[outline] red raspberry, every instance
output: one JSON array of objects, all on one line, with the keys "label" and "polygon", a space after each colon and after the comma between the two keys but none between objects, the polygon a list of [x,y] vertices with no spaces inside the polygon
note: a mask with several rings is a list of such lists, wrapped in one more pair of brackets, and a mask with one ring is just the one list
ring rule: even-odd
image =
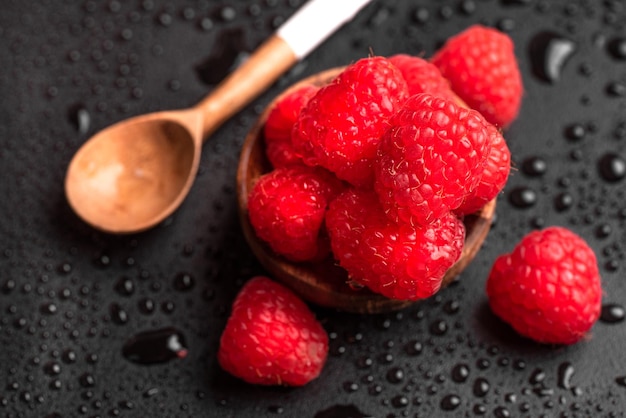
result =
[{"label": "red raspberry", "polygon": [[451,213],[425,227],[392,223],[385,214],[374,192],[356,189],[348,189],[331,202],[326,219],[333,253],[340,263],[348,272],[351,280],[389,298],[411,300],[429,297],[439,290],[445,273],[460,257],[464,243],[465,231],[463,223]]},{"label": "red raspberry", "polygon": [[510,254],[500,256],[495,262],[487,282],[487,293],[491,308],[495,314],[508,323],[520,334],[542,343],[557,344],[571,344],[580,340],[593,325],[600,316],[602,290],[595,254],[583,239],[567,229],[560,227],[550,227],[540,231],[534,231],[525,236]]},{"label": "red raspberry", "polygon": [[370,186],[373,180],[372,164],[380,138],[386,128],[388,119],[408,96],[408,87],[400,71],[384,57],[371,57],[360,60],[349,66],[329,84],[321,88],[302,111],[292,134],[292,140],[297,151],[308,165],[320,165],[332,171],[340,178],[358,186]]},{"label": "red raspberry", "polygon": [[420,94],[411,97],[405,104],[389,121],[390,128],[381,140],[375,165],[375,189],[385,210],[392,220],[426,225],[459,207],[466,197],[478,185],[490,150],[488,122],[476,111],[460,107],[453,102],[427,94]]},{"label": "red raspberry", "polygon": [[502,134],[495,126],[489,124],[488,129],[490,133],[491,150],[489,154],[485,168],[481,176],[481,179],[477,186],[469,195],[463,203],[455,212],[459,215],[464,215],[473,213],[479,210],[488,202],[495,198],[505,186],[510,172],[511,164],[511,160],[510,151]]},{"label": "red raspberry", "polygon": [[337,194],[342,186],[332,174],[320,168],[303,166],[298,166],[279,168],[261,177],[250,192],[248,203],[249,219],[257,236],[269,244],[274,251],[293,261],[303,261],[323,258],[328,255],[329,249],[322,230],[325,213],[329,200]]},{"label": "red raspberry", "polygon": [[445,78],[450,80],[453,90],[471,107],[481,112],[488,121],[500,127],[507,127],[517,116],[519,112],[523,90],[522,78],[514,51],[514,44],[509,36],[497,30],[479,25],[473,25],[456,36],[449,38],[442,48],[433,56],[432,61],[439,69]]},{"label": "red raspberry", "polygon": [[264,133],[266,149],[266,154],[270,162],[274,168],[296,164],[302,164],[302,160],[294,151],[291,139],[291,132],[301,110],[315,94],[320,88],[312,85],[305,85],[288,93],[277,101],[270,111],[264,126]]},{"label": "red raspberry", "polygon": [[448,80],[444,78],[439,70],[435,65],[420,57],[403,54],[399,54],[389,57],[390,62],[396,66],[401,72],[407,83],[410,96],[421,93],[428,93],[454,101],[459,100],[458,96],[453,92]]},{"label": "red raspberry", "polygon": [[235,299],[231,314],[221,337],[218,353],[218,361],[222,368],[233,375],[249,383],[267,385],[301,386],[318,377],[326,361],[328,350],[328,335],[306,304],[287,288],[265,277],[257,276],[245,284]]}]

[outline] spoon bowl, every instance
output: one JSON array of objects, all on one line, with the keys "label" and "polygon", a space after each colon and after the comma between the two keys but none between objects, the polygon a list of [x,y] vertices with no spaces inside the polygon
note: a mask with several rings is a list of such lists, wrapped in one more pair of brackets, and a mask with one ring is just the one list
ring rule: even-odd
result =
[{"label": "spoon bowl", "polygon": [[[275,103],[290,92],[306,84],[321,86],[327,84],[346,67],[338,67],[317,74],[302,80],[287,89],[272,101],[258,119],[249,132],[242,148],[238,169],[237,178],[239,217],[244,235],[253,253],[266,270],[275,278],[288,286],[305,300],[321,306],[356,313],[380,313],[402,309],[416,302],[391,299],[373,292],[366,288],[357,288],[351,286],[346,271],[337,264],[331,257],[321,262],[310,263],[306,262],[300,263],[292,262],[277,254],[264,242],[257,237],[249,220],[248,209],[248,197],[258,178],[273,169],[265,154],[263,135],[263,128],[269,112]],[[447,272],[442,283],[442,287],[447,286],[467,267],[477,254],[490,229],[495,212],[496,201],[492,200],[478,212],[465,217],[466,236],[464,248],[461,257]]]},{"label": "spoon bowl", "polygon": [[177,208],[189,190],[198,167],[201,144],[201,114],[192,110],[173,112],[162,112],[141,116],[113,125],[98,133],[79,150],[68,167],[66,179],[66,194],[70,205],[79,216],[90,221],[96,228],[115,233],[129,231],[138,232],[144,230],[166,218]]}]

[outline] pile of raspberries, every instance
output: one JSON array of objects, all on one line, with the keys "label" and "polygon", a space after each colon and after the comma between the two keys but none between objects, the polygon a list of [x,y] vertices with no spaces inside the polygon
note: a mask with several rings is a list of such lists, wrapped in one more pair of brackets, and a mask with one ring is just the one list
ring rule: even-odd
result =
[{"label": "pile of raspberries", "polygon": [[372,56],[353,62],[325,86],[302,85],[285,93],[273,104],[264,127],[266,154],[274,169],[258,180],[249,197],[249,217],[255,233],[277,253],[294,262],[313,262],[332,256],[347,272],[351,282],[393,299],[414,300],[429,297],[438,291],[445,273],[460,258],[465,238],[464,216],[478,211],[502,190],[510,172],[510,153],[501,131],[515,119],[519,111],[523,88],[513,44],[508,36],[494,29],[476,25],[452,38],[429,60],[413,55]]}]

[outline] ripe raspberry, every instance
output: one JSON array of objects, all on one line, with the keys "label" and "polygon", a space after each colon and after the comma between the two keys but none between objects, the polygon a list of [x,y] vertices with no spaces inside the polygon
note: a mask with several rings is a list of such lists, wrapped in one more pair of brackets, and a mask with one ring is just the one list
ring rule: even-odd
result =
[{"label": "ripe raspberry", "polygon": [[488,121],[500,127],[507,127],[517,116],[519,112],[523,90],[522,80],[516,57],[514,53],[514,44],[509,36],[497,30],[479,25],[473,25],[456,36],[449,38],[442,48],[433,56],[432,61],[439,69],[445,78],[450,80],[453,90],[471,107],[481,112]]},{"label": "ripe raspberry", "polygon": [[329,200],[337,194],[342,186],[332,174],[320,168],[303,166],[298,166],[279,168],[261,177],[250,192],[248,203],[249,219],[257,236],[269,244],[274,251],[293,261],[303,261],[323,258],[328,255],[329,249],[322,230],[325,213]]},{"label": "ripe raspberry", "polygon": [[420,57],[404,54],[399,54],[389,57],[389,61],[397,67],[401,72],[407,83],[410,96],[421,93],[427,93],[454,101],[459,100],[458,96],[453,92],[448,80],[444,78],[439,70],[435,65]]},{"label": "ripe raspberry", "polygon": [[266,277],[256,276],[245,284],[235,299],[231,314],[221,337],[218,353],[218,361],[222,368],[233,375],[249,383],[267,385],[301,386],[318,377],[326,361],[328,350],[328,337],[326,332],[305,303],[287,288]]},{"label": "ripe raspberry", "polygon": [[372,164],[380,138],[386,128],[388,119],[408,96],[408,87],[400,71],[384,57],[371,57],[360,60],[349,66],[329,84],[321,88],[302,111],[292,133],[292,140],[297,151],[308,165],[320,165],[332,171],[340,178],[358,186],[370,186],[373,180]]},{"label": "ripe raspberry", "polygon": [[477,186],[469,195],[463,203],[455,212],[459,215],[464,215],[473,213],[479,210],[488,202],[495,198],[505,186],[510,172],[511,164],[511,160],[510,151],[503,136],[495,126],[489,124],[488,129],[490,134],[491,150],[489,154],[485,168],[481,176],[481,179]]},{"label": "ripe raspberry", "polygon": [[487,293],[492,311],[510,325],[520,334],[542,343],[561,344],[571,344],[580,340],[600,316],[602,290],[595,254],[582,238],[562,227],[550,227],[540,231],[534,231],[525,236],[510,254],[500,256],[495,262],[487,282]]},{"label": "ripe raspberry", "polygon": [[466,197],[478,185],[490,150],[488,122],[476,111],[460,107],[453,102],[427,94],[419,94],[410,98],[405,104],[389,121],[390,128],[381,140],[375,165],[375,189],[385,210],[392,220],[426,225],[459,207]]},{"label": "ripe raspberry", "polygon": [[295,152],[291,140],[291,132],[301,110],[315,94],[320,88],[312,85],[305,85],[288,93],[277,101],[270,111],[264,126],[264,134],[266,150],[266,154],[272,166],[276,168],[296,164],[303,164],[301,159]]},{"label": "ripe raspberry", "polygon": [[356,189],[348,189],[331,202],[326,218],[333,253],[340,263],[348,272],[351,280],[389,298],[409,300],[414,300],[431,296],[439,290],[445,273],[460,257],[464,243],[465,231],[463,223],[453,215],[449,214],[425,227],[393,223],[386,216],[374,192]]}]

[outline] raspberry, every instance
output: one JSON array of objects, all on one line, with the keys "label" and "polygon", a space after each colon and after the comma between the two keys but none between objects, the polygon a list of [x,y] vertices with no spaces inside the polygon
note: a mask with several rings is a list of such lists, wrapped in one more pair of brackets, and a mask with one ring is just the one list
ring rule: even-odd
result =
[{"label": "raspberry", "polygon": [[460,107],[453,102],[427,94],[419,94],[411,97],[389,121],[390,128],[380,141],[375,168],[375,189],[385,210],[392,220],[427,225],[460,206],[466,197],[478,185],[490,150],[488,122],[476,111]]},{"label": "raspberry", "polygon": [[262,275],[251,279],[242,287],[233,304],[232,311],[221,336],[218,354],[218,361],[222,368],[233,375],[249,383],[267,385],[301,386],[318,377],[325,363],[328,352],[328,335],[306,304],[287,288]]},{"label": "raspberry", "polygon": [[288,93],[277,101],[270,111],[266,120],[264,127],[264,132],[266,151],[266,155],[274,168],[296,164],[303,164],[301,159],[295,152],[291,140],[291,132],[301,110],[320,88],[312,85],[304,85]]},{"label": "raspberry", "polygon": [[260,177],[250,193],[248,203],[249,219],[257,236],[269,244],[274,251],[293,261],[304,261],[324,258],[329,252],[328,244],[324,241],[323,223],[328,201],[340,191],[341,184],[332,174],[320,168],[308,167],[303,165],[276,169]]},{"label": "raspberry", "polygon": [[460,257],[464,243],[465,229],[463,223],[453,215],[449,214],[425,227],[393,223],[386,216],[374,192],[350,188],[331,201],[326,218],[333,253],[340,263],[348,272],[351,280],[387,297],[396,299],[413,300],[429,297],[439,290],[445,273]]},{"label": "raspberry", "polygon": [[559,344],[571,344],[580,341],[600,316],[602,291],[600,277],[594,252],[584,240],[569,230],[561,227],[550,227],[540,231],[534,231],[525,236],[510,254],[501,255],[495,262],[488,278],[486,290],[491,308],[495,314],[508,323],[520,334],[542,343]]},{"label": "raspberry", "polygon": [[340,178],[358,186],[370,186],[373,180],[372,164],[380,138],[386,128],[388,119],[408,96],[408,87],[400,71],[384,57],[371,57],[362,59],[347,67],[329,84],[323,87],[308,103],[302,111],[292,133],[292,139],[295,148],[307,165],[319,165],[332,171]]},{"label": "raspberry", "polygon": [[428,93],[454,101],[459,100],[458,96],[453,92],[448,80],[444,78],[439,70],[435,65],[424,59],[419,57],[405,54],[399,54],[389,57],[389,61],[397,67],[401,72],[407,83],[410,96],[421,93]]},{"label": "raspberry", "polygon": [[485,168],[481,176],[481,179],[477,186],[469,195],[463,203],[455,212],[459,215],[471,214],[479,210],[488,202],[495,198],[505,186],[510,172],[511,165],[511,160],[510,151],[505,140],[497,128],[490,124],[488,127],[491,146],[491,150],[489,154]]},{"label": "raspberry", "polygon": [[449,38],[442,48],[435,54],[431,61],[438,67],[444,77],[450,80],[453,90],[471,107],[481,112],[488,121],[500,127],[507,127],[517,116],[519,112],[523,90],[522,80],[516,57],[514,53],[514,45],[510,37],[498,30],[478,25],[473,25],[456,36]]}]

